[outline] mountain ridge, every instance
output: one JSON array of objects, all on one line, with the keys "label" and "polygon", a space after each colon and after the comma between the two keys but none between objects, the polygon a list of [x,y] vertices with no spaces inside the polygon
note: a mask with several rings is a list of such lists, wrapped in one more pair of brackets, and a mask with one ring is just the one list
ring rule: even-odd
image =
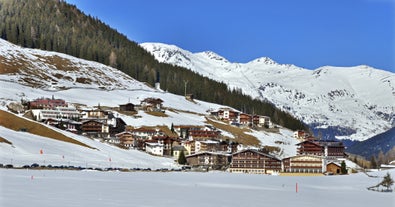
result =
[{"label": "mountain ridge", "polygon": [[[310,70],[290,64],[279,64],[269,58],[258,58],[246,63],[215,62],[200,54],[205,52],[193,53],[176,46],[167,47],[166,44],[143,43],[139,44],[153,55],[159,61],[184,67],[211,79],[224,82],[231,88],[242,89],[242,92],[254,98],[268,101],[280,108],[292,114],[309,125],[317,134],[330,128],[337,128],[339,133],[328,138],[363,140],[392,128],[395,122],[395,84],[395,74],[364,65],[348,67],[323,66],[314,70]],[[180,52],[187,51],[179,55],[185,58],[174,58],[173,53],[174,49]],[[170,57],[165,59],[159,57]],[[173,61],[175,59],[180,61]]]}]

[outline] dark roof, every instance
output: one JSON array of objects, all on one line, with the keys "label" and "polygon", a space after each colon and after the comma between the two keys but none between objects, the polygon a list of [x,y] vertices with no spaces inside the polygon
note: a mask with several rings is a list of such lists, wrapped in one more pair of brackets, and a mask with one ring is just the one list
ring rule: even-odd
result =
[{"label": "dark roof", "polygon": [[134,106],[136,104],[131,103],[127,103],[125,104],[121,104],[118,106],[129,106],[127,105],[131,106],[130,105]]},{"label": "dark roof", "polygon": [[239,154],[245,152],[249,152],[247,151],[259,154],[263,156],[269,157],[270,158],[275,159],[280,161],[281,160],[275,157],[275,156],[264,153],[254,149],[247,149],[243,150],[233,153],[233,155]]},{"label": "dark roof", "polygon": [[342,147],[344,146],[342,142],[338,141],[328,140],[317,140],[311,141],[313,140],[306,140],[308,141],[304,141],[297,144],[295,145],[299,145],[309,142],[315,145],[323,147],[325,146]]},{"label": "dark roof", "polygon": [[186,151],[185,147],[181,145],[176,145],[178,146],[174,146],[171,148],[175,151]]},{"label": "dark roof", "polygon": [[214,152],[202,151],[204,152],[200,152],[190,155],[186,156],[186,158],[191,157],[202,155],[207,154],[207,155],[211,155],[226,156],[231,156],[231,154],[218,152]]}]

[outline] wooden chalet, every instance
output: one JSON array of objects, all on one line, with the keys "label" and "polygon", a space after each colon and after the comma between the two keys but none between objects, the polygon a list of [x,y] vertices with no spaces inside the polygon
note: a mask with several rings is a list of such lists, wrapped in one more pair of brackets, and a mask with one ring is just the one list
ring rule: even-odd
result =
[{"label": "wooden chalet", "polygon": [[204,168],[217,170],[224,169],[229,165],[231,158],[231,154],[227,154],[214,152],[202,152],[198,153],[186,156],[187,164],[193,167],[204,167]]},{"label": "wooden chalet", "polygon": [[190,130],[188,136],[190,140],[201,140],[210,139],[214,139],[219,137],[221,133],[219,130]]},{"label": "wooden chalet", "polygon": [[189,131],[202,130],[206,129],[205,128],[205,126],[201,125],[202,126],[196,125],[198,126],[192,125],[173,125],[172,127],[174,131],[180,138],[185,138],[183,139],[189,138]]},{"label": "wooden chalet", "polygon": [[159,143],[163,145],[163,151],[162,155],[171,156],[172,154],[172,149],[173,145],[176,140],[175,139],[170,137],[166,135],[162,136],[153,136],[151,140],[147,142],[155,142]]},{"label": "wooden chalet", "polygon": [[234,153],[232,156],[232,162],[230,166],[229,171],[233,173],[242,173],[263,174],[275,174],[281,172],[281,160],[280,160],[273,156],[253,149],[247,149]]},{"label": "wooden chalet", "polygon": [[211,115],[216,117],[216,118],[221,120],[230,121],[237,120],[238,115],[239,117],[239,112],[236,111],[230,108],[220,108],[220,109],[216,111],[212,111],[211,114]]},{"label": "wooden chalet", "polygon": [[322,157],[313,155],[299,155],[291,157],[290,157],[283,159],[283,172],[290,173],[323,173],[325,170],[324,161]]},{"label": "wooden chalet", "polygon": [[109,125],[100,121],[94,120],[84,120],[86,121],[82,121],[81,130],[82,134],[90,137],[97,138],[109,138]]},{"label": "wooden chalet", "polygon": [[137,111],[135,109],[135,105],[131,103],[125,103],[127,104],[123,104],[119,105],[119,110],[122,111],[133,112]]},{"label": "wooden chalet", "polygon": [[82,124],[81,128],[83,132],[95,132],[97,133],[106,132],[104,124],[102,122],[94,120],[85,120],[87,121],[83,121]]},{"label": "wooden chalet", "polygon": [[132,133],[128,131],[124,131],[124,132],[119,133],[115,135],[116,137],[119,141],[120,145],[121,145],[127,148],[131,148],[135,147],[135,141],[134,137]]},{"label": "wooden chalet", "polygon": [[240,113],[239,118],[239,123],[242,125],[249,126],[247,125],[251,124],[252,118],[252,116],[248,114],[244,113]]},{"label": "wooden chalet", "polygon": [[341,164],[335,162],[331,162],[327,164],[326,167],[326,172],[329,174],[337,175],[341,174]]},{"label": "wooden chalet", "polygon": [[193,125],[174,125],[173,128],[174,131],[180,138],[193,140],[196,139],[212,139],[216,138],[220,135],[220,131],[218,130],[214,127],[210,125],[195,126]]},{"label": "wooden chalet", "polygon": [[141,100],[141,105],[143,109],[143,110],[148,111],[162,111],[163,104],[162,106],[163,100],[157,98],[147,98],[142,101]]},{"label": "wooden chalet", "polygon": [[230,153],[234,153],[238,151],[238,149],[239,143],[230,141],[220,141],[218,151],[226,152]]},{"label": "wooden chalet", "polygon": [[105,110],[100,109],[100,105],[97,109],[88,110],[84,110],[82,119],[86,120],[90,119],[94,119],[98,120],[99,119],[104,120],[108,119],[108,112],[104,111]]},{"label": "wooden chalet", "polygon": [[152,139],[152,137],[156,136],[158,137],[167,135],[162,131],[162,130],[154,128],[146,127],[141,127],[139,128],[138,128],[131,130],[132,134],[136,136],[135,137],[139,139],[150,140]]},{"label": "wooden chalet", "polygon": [[207,140],[203,141],[195,141],[195,152],[207,151],[208,152],[214,152],[219,151],[220,147],[220,142],[216,140]]},{"label": "wooden chalet", "polygon": [[310,155],[323,156],[333,158],[341,158],[346,156],[345,153],[345,148],[342,142],[336,141],[330,141],[312,140],[308,140],[297,144],[298,147],[297,152],[298,155]]},{"label": "wooden chalet", "polygon": [[293,132],[295,133],[293,134],[294,138],[298,139],[302,139],[302,140],[310,136],[309,133],[308,133],[303,130],[298,130]]}]

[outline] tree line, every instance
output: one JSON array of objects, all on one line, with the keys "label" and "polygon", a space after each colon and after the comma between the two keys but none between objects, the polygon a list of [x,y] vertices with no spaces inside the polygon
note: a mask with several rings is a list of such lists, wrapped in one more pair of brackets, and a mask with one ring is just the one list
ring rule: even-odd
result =
[{"label": "tree line", "polygon": [[86,15],[75,6],[60,0],[0,0],[0,37],[15,44],[30,48],[36,48],[64,53],[80,58],[99,62],[119,69],[137,80],[153,85],[156,79],[157,72],[159,71],[161,88],[175,94],[184,95],[185,91],[184,81],[188,81],[187,92],[193,94],[196,99],[230,106],[248,113],[252,113],[270,116],[273,122],[294,130],[299,129],[308,129],[305,125],[288,113],[277,108],[273,104],[252,98],[244,94],[241,90],[228,88],[226,84],[209,79],[187,69],[180,67],[158,62],[155,58],[136,43],[106,24],[96,17]]}]

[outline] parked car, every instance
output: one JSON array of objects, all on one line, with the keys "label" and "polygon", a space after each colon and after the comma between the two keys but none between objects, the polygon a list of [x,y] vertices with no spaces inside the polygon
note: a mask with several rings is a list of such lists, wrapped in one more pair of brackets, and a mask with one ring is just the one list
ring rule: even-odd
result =
[{"label": "parked car", "polygon": [[6,166],[5,164],[5,168],[11,168],[15,167],[11,164],[7,164]]},{"label": "parked car", "polygon": [[31,168],[35,168],[39,167],[39,164],[35,163],[31,165]]}]

